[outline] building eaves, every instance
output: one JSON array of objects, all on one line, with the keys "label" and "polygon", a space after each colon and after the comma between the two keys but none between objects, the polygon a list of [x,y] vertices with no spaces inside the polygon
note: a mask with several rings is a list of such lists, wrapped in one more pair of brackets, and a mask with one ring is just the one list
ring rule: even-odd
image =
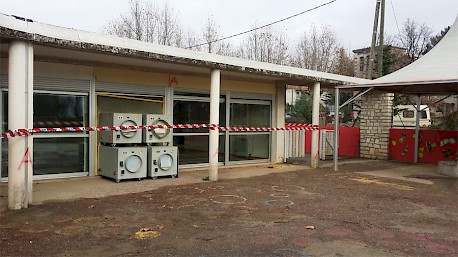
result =
[{"label": "building eaves", "polygon": [[219,69],[225,71],[230,71],[274,77],[284,80],[295,80],[316,81],[332,85],[357,84],[367,82],[367,80],[358,78],[327,73],[304,69],[273,64],[254,61],[231,57],[188,50],[129,39],[66,28],[31,21],[26,19],[22,20],[16,18],[8,15],[0,14],[0,39],[23,40],[31,42],[35,44],[66,49],[106,54],[153,61],[195,66],[211,69]]}]

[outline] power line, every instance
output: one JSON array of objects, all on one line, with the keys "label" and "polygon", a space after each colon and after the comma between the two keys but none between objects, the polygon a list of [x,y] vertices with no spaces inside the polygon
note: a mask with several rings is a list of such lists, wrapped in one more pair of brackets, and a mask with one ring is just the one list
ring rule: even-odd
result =
[{"label": "power line", "polygon": [[399,27],[397,18],[394,7],[392,0],[390,0],[391,5],[395,20],[396,25],[398,30],[398,33],[401,34]]},{"label": "power line", "polygon": [[185,49],[190,49],[192,48],[201,46],[214,43],[220,41],[224,40],[238,36],[252,32],[272,25],[279,23],[298,16],[325,6],[337,1],[338,0],[333,0],[326,3],[320,5],[301,12],[285,18],[276,21],[262,26],[258,27],[242,32],[225,37],[217,39],[212,41],[199,44],[191,46],[189,46]]},{"label": "power line", "polygon": [[398,22],[394,7],[392,0],[390,0],[391,5],[395,20],[395,21],[397,28],[398,32],[398,36],[403,46],[405,46],[405,44],[402,37],[401,32],[399,28]]}]

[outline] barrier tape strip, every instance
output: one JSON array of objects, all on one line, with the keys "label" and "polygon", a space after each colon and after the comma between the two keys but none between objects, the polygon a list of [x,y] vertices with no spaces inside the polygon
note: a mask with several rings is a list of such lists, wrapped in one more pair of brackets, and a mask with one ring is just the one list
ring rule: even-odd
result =
[{"label": "barrier tape strip", "polygon": [[227,131],[261,132],[295,130],[317,130],[319,129],[317,125],[300,124],[296,124],[292,126],[288,125],[283,128],[254,127],[235,126],[223,127],[213,124],[185,124],[163,125],[160,124],[156,125],[128,126],[104,126],[88,127],[90,126],[82,127],[70,127],[48,128],[38,128],[11,130],[1,133],[1,138],[8,138],[25,136],[29,136],[35,133],[52,132],[79,132],[102,131],[134,131],[138,130],[171,129],[187,129],[208,128],[212,130]]},{"label": "barrier tape strip", "polygon": [[220,131],[228,131],[257,132],[281,131],[296,130],[318,130],[318,126],[305,125],[301,125],[303,126],[286,126],[283,128],[278,128],[258,127],[240,127],[236,126],[224,127],[217,126],[219,127],[209,128],[212,129],[217,129]]},{"label": "barrier tape strip", "polygon": [[288,127],[296,127],[309,126],[313,126],[309,124],[295,123],[286,123],[285,126]]}]

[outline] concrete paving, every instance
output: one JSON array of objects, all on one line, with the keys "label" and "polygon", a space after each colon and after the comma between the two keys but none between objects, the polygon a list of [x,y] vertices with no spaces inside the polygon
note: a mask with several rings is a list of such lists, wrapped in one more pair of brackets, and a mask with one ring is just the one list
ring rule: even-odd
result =
[{"label": "concrete paving", "polygon": [[[113,180],[100,177],[89,177],[46,180],[35,181],[33,185],[33,204],[41,204],[47,201],[61,201],[80,198],[95,198],[108,196],[142,192],[157,189],[165,186],[190,184],[203,182],[203,179],[208,176],[208,168],[203,168],[199,169],[180,169],[179,178],[161,178],[154,180],[146,178],[140,181],[132,180],[126,180],[116,184]],[[434,183],[429,180],[421,179],[421,177],[428,176],[442,176],[437,173],[437,166],[433,165],[425,165],[397,163],[386,161],[362,159],[347,159],[340,161],[340,165],[360,163],[363,164],[372,163],[381,169],[375,171],[361,172],[361,174],[370,176],[391,178],[426,184]],[[283,173],[300,169],[305,170],[311,169],[308,158],[297,158],[284,164],[263,164],[232,167],[224,167],[219,169],[219,179],[224,180],[266,175],[272,173]],[[0,211],[7,210],[7,205],[8,187],[7,183],[0,183]],[[332,169],[332,161],[322,161],[319,168]],[[384,165],[385,162],[389,162],[391,165]],[[414,177],[418,174],[418,178]]]},{"label": "concrete paving", "polygon": [[[147,178],[140,181],[134,180],[124,180],[118,183],[113,180],[104,178],[99,176],[93,177],[70,178],[46,180],[38,180],[33,183],[33,204],[41,204],[47,201],[55,201],[82,198],[95,198],[108,196],[142,192],[157,189],[165,186],[190,184],[203,182],[208,175],[208,168],[202,168],[200,169],[181,169],[178,178],[169,178],[165,177],[154,180]],[[279,173],[297,170],[298,166],[286,164],[258,164],[256,165],[250,165],[219,168],[219,180],[258,176],[274,173]],[[6,182],[0,184],[0,211],[6,210],[8,205],[8,186]],[[300,169],[306,169],[309,167],[301,165]]]},{"label": "concrete paving", "polygon": [[373,171],[361,172],[355,172],[364,175],[369,175],[377,177],[381,177],[398,179],[400,180],[414,182],[428,185],[432,185],[433,181],[421,178],[435,177],[440,178],[447,178],[447,176],[442,175],[438,174],[437,170],[437,166],[429,165],[411,165],[407,166],[403,166],[389,169]]}]

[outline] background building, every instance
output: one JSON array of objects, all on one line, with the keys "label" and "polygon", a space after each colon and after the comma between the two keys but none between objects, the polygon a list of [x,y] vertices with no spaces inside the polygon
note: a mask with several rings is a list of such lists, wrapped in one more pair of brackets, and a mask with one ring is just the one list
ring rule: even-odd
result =
[{"label": "background building", "polygon": [[[409,64],[409,61],[406,52],[404,48],[397,47],[389,45],[384,45],[384,75],[388,74],[397,70]],[[363,78],[367,78],[368,74],[368,70],[370,57],[370,47],[365,48],[353,50],[354,56],[354,73],[356,77]],[[378,47],[376,47],[375,52],[373,70],[373,77],[375,78],[380,77],[378,73]]]}]

